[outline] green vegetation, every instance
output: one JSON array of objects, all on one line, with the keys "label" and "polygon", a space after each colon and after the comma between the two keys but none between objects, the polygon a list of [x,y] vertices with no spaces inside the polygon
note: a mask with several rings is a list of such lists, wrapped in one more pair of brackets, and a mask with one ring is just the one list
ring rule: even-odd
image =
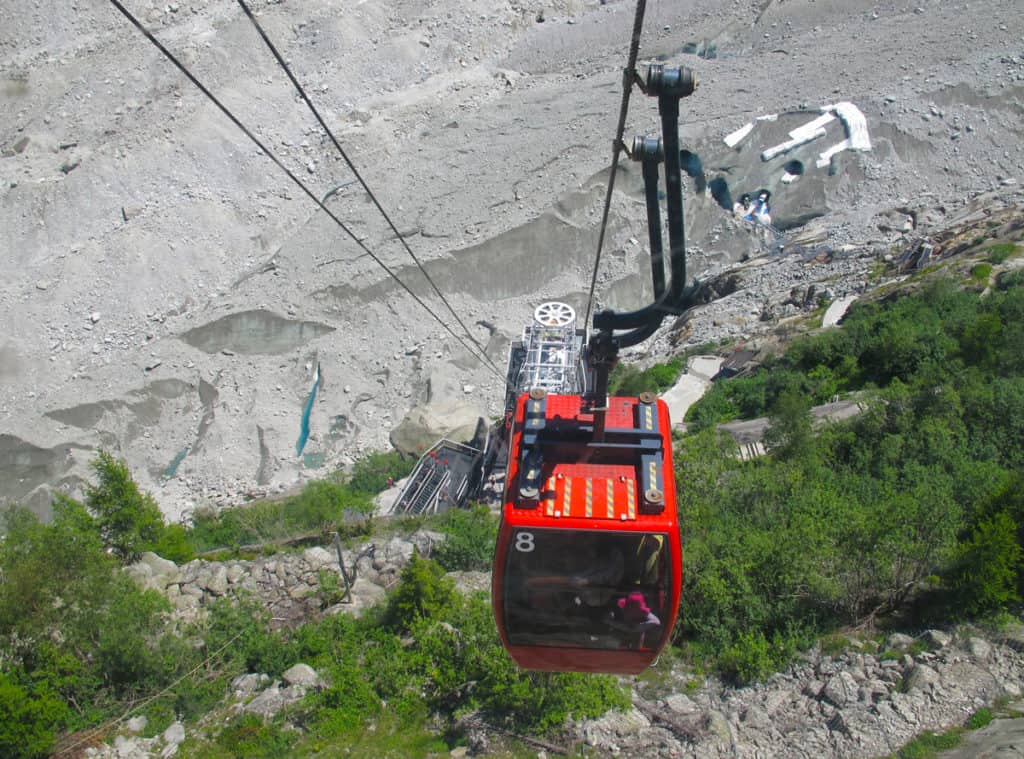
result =
[{"label": "green vegetation", "polygon": [[686,355],[679,355],[665,363],[656,364],[644,370],[640,370],[631,365],[622,363],[616,365],[609,376],[609,394],[619,396],[636,396],[644,392],[660,392],[672,386],[676,381],[686,365]]},{"label": "green vegetation", "polygon": [[[260,756],[286,752],[299,756],[317,753],[335,755],[347,748],[360,747],[356,753],[377,756],[417,756],[450,749],[443,737],[458,740],[454,725],[457,717],[476,712],[491,723],[504,728],[541,731],[560,726],[568,716],[596,716],[610,709],[628,707],[628,696],[611,676],[526,673],[517,669],[502,648],[495,632],[491,608],[483,595],[468,598],[456,592],[438,564],[415,556],[385,605],[358,619],[342,614],[300,627],[290,638],[269,646],[273,659],[248,662],[249,671],[282,661],[304,661],[317,669],[330,685],[325,690],[309,696],[290,716],[305,726],[305,734],[287,734],[252,717],[234,721],[224,733],[192,748],[194,756]],[[264,656],[268,633],[262,633],[263,644],[246,636],[244,649]],[[242,738],[253,741],[246,753],[234,754]]]},{"label": "green vegetation", "polygon": [[995,718],[993,710],[987,707],[983,707],[975,712],[968,721],[966,726],[970,730],[975,730],[983,728],[992,722]]},{"label": "green vegetation", "polygon": [[992,263],[978,263],[973,266],[970,272],[972,281],[983,284],[987,283],[992,271]]},{"label": "green vegetation", "polygon": [[[938,616],[961,618],[995,613],[1019,601],[1024,586],[1024,495],[1024,287],[1007,287],[985,299],[940,280],[919,294],[853,308],[841,329],[803,338],[753,376],[719,383],[688,414],[694,430],[677,448],[680,513],[688,571],[684,577],[684,604],[676,634],[696,654],[716,658],[719,669],[741,682],[756,678],[785,662],[790,652],[832,629],[898,611],[914,625]],[[768,457],[741,463],[730,438],[720,438],[712,426],[727,419],[769,415]],[[856,418],[812,432],[808,407],[837,393],[857,392],[866,411]]]},{"label": "green vegetation", "polygon": [[963,729],[956,729],[943,733],[926,732],[909,743],[897,753],[898,759],[933,759],[939,752],[954,748],[959,745],[963,733]]},{"label": "green vegetation", "polygon": [[374,508],[373,497],[387,487],[388,478],[399,479],[410,472],[415,462],[404,458],[397,452],[373,454],[357,463],[349,476],[339,475],[332,479],[308,483],[298,495],[275,501],[262,501],[244,506],[217,511],[200,510],[194,515],[192,528],[187,531],[184,540],[193,555],[220,549],[230,549],[236,553],[240,547],[283,541],[302,535],[323,536],[339,530],[344,534],[367,534],[370,528],[369,520]]},{"label": "green vegetation", "polygon": [[477,506],[469,510],[452,510],[445,512],[433,526],[448,535],[446,541],[436,549],[435,560],[447,571],[467,570],[490,571],[497,534],[498,520],[496,516],[491,514],[486,506]]},{"label": "green vegetation", "polygon": [[[86,505],[65,497],[56,499],[52,524],[42,524],[31,512],[16,507],[5,514],[0,562],[0,753],[14,758],[47,756],[59,738],[92,728],[104,732],[135,705],[157,733],[177,718],[194,719],[219,704],[232,678],[244,672],[261,672],[276,677],[299,660],[318,668],[330,686],[295,707],[292,716],[308,728],[303,734],[283,727],[286,714],[271,722],[249,715],[236,717],[207,740],[193,740],[182,746],[183,755],[225,757],[339,752],[349,746],[364,746],[369,756],[414,756],[447,751],[459,737],[455,719],[470,712],[506,729],[541,731],[562,725],[567,716],[595,716],[628,704],[628,697],[612,677],[519,672],[500,645],[485,596],[468,598],[456,592],[440,564],[414,556],[385,604],[356,619],[344,614],[306,624],[288,633],[270,632],[268,614],[253,600],[223,598],[206,607],[209,615],[191,626],[169,621],[169,604],[161,594],[140,590],[119,566],[144,550],[164,544],[186,554],[217,539],[280,535],[312,526],[321,530],[371,498],[369,488],[382,487],[406,465],[392,456],[371,458],[343,481],[312,483],[297,497],[272,506],[257,503],[253,515],[232,509],[222,521],[211,517],[195,529],[164,525],[150,496],[139,492],[123,464],[104,452],[93,465],[99,482],[88,488]],[[497,521],[484,507],[442,515],[427,525],[451,536],[439,557],[451,569],[487,569],[494,543]],[[335,582],[323,582],[319,590],[324,606],[335,602],[341,591],[335,573],[323,573]]]},{"label": "green vegetation", "polygon": [[1006,243],[996,243],[986,247],[985,251],[988,255],[989,262],[993,264],[999,264],[1003,263],[1010,258],[1015,256],[1018,249],[1018,245],[1008,242]]}]

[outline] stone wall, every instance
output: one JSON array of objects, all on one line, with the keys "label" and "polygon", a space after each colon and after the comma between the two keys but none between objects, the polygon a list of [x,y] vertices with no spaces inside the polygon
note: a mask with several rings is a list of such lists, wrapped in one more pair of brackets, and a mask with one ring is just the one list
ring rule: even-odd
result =
[{"label": "stone wall", "polygon": [[434,546],[444,539],[444,534],[421,530],[406,538],[398,537],[363,544],[355,549],[342,549],[342,557],[349,575],[356,574],[350,599],[343,603],[335,603],[320,586],[320,572],[334,573],[343,587],[337,554],[333,548],[311,547],[299,553],[285,553],[253,560],[208,561],[197,559],[180,566],[149,552],[126,570],[141,587],[153,589],[166,595],[173,605],[177,616],[184,621],[193,621],[201,615],[205,607],[220,597],[247,595],[262,604],[270,612],[274,627],[294,626],[316,614],[346,611],[357,614],[383,598],[387,589],[397,582],[399,574],[416,549],[423,556],[429,556]]}]

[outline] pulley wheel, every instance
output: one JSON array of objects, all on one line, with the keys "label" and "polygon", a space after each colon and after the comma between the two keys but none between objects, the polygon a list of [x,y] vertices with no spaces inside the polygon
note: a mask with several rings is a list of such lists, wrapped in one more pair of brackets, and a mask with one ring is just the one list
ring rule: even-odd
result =
[{"label": "pulley wheel", "polygon": [[576,316],[574,309],[566,303],[558,302],[545,302],[536,307],[534,314],[535,321],[543,326],[554,327],[566,327],[571,325],[575,322]]}]

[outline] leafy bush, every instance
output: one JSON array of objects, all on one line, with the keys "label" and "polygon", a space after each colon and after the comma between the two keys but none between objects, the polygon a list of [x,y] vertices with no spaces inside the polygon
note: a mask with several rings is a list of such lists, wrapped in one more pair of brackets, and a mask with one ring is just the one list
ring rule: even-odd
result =
[{"label": "leafy bush", "polygon": [[959,608],[969,615],[973,615],[1002,608],[1008,604],[1020,600],[1016,588],[1024,554],[1018,540],[1018,524],[1004,511],[981,521],[973,530],[969,538],[958,546],[958,567],[954,574],[954,582],[960,601]]},{"label": "leafy bush", "polygon": [[[680,521],[686,567],[678,635],[695,651],[716,652],[719,666],[736,679],[755,677],[784,660],[783,652],[812,634],[898,610],[908,620],[927,613],[949,612],[949,601],[965,614],[992,614],[1024,596],[1024,481],[1016,474],[1024,464],[1024,287],[1007,288],[984,299],[939,280],[919,294],[852,309],[842,328],[801,340],[755,375],[717,383],[688,416],[700,421],[675,449]],[[766,439],[771,455],[747,463],[737,460],[734,445],[706,428],[725,417],[762,415],[769,412],[772,424]],[[850,420],[827,425],[813,434],[805,410],[812,397],[856,390],[864,413]]]},{"label": "leafy bush", "polygon": [[247,714],[235,718],[220,732],[214,744],[221,752],[210,754],[211,758],[222,756],[234,759],[259,759],[264,757],[271,759],[286,754],[294,741],[294,737],[283,733],[278,726],[266,723],[261,717],[253,714]]},{"label": "leafy bush", "polygon": [[370,517],[374,511],[373,497],[387,486],[388,479],[407,475],[415,462],[407,461],[396,452],[374,454],[356,463],[351,477],[309,482],[299,494],[282,500],[264,501],[222,510],[200,509],[195,512],[191,529],[187,531],[188,542],[194,553],[203,553],[222,548],[233,549],[243,546],[283,540],[315,531],[329,532],[340,529],[346,532],[364,532],[369,529],[367,519],[353,521],[353,517]]},{"label": "leafy bush", "polygon": [[724,674],[739,684],[746,684],[762,678],[771,673],[777,663],[771,653],[769,643],[762,633],[756,632],[741,633],[736,642],[722,653],[720,660],[720,666]]},{"label": "leafy bush", "polygon": [[997,289],[1004,291],[1024,285],[1024,270],[1020,269],[1016,269],[1011,271],[1002,272],[997,279]]},{"label": "leafy bush", "polygon": [[204,631],[205,648],[211,654],[217,653],[220,661],[232,663],[234,667],[242,671],[264,673],[273,676],[279,675],[298,661],[295,645],[269,629],[269,613],[254,600],[243,597],[238,599],[223,597],[210,605],[210,615]]},{"label": "leafy bush", "polygon": [[447,571],[473,570],[482,571],[490,571],[497,534],[498,521],[490,512],[486,506],[477,506],[469,510],[455,509],[445,512],[437,527],[447,535],[445,542],[440,545],[435,552],[435,559],[441,567]]},{"label": "leafy bush", "polygon": [[667,389],[675,383],[685,366],[686,356],[678,356],[667,362],[656,364],[644,370],[640,370],[630,365],[622,363],[615,366],[609,377],[609,395],[630,397],[637,396],[644,392],[652,392],[657,393]]},{"label": "leafy bush", "polygon": [[152,549],[155,553],[164,558],[179,564],[187,563],[196,557],[190,540],[189,531],[181,524],[171,524],[165,528]]},{"label": "leafy bush", "polygon": [[4,672],[0,671],[0,755],[14,759],[30,759],[49,755],[55,736],[55,726],[64,723],[66,707],[56,698],[46,693],[34,694],[12,681]]},{"label": "leafy bush", "polygon": [[396,451],[376,452],[357,462],[347,483],[351,489],[358,493],[369,495],[376,495],[388,487],[388,480],[398,480],[410,474],[416,462]]},{"label": "leafy bush", "polygon": [[150,494],[142,494],[132,479],[125,463],[116,459],[106,451],[100,451],[91,466],[98,479],[98,483],[86,487],[86,506],[95,518],[102,538],[120,560],[126,564],[135,560],[142,551],[151,550],[160,538],[164,528],[163,518],[155,501]]},{"label": "leafy bush", "polygon": [[970,271],[971,279],[976,282],[983,283],[987,282],[992,272],[992,264],[988,263],[978,263],[973,266]]},{"label": "leafy bush", "polygon": [[988,255],[988,260],[993,264],[1000,264],[1004,262],[1015,255],[1017,250],[1017,245],[1013,243],[996,243],[986,247],[985,251]]},{"label": "leafy bush", "polygon": [[444,570],[435,562],[421,558],[414,553],[409,563],[401,572],[399,585],[389,598],[384,622],[391,628],[401,632],[408,632],[417,619],[438,619],[453,603],[455,596],[454,586],[445,576]]}]

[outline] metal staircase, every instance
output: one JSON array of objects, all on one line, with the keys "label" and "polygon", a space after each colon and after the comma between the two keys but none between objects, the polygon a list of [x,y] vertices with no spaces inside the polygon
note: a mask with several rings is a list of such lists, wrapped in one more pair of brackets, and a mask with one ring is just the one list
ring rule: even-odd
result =
[{"label": "metal staircase", "polygon": [[464,500],[479,486],[483,450],[443,439],[424,454],[409,477],[394,506],[393,513],[423,514],[441,512],[453,507],[463,505]]}]

